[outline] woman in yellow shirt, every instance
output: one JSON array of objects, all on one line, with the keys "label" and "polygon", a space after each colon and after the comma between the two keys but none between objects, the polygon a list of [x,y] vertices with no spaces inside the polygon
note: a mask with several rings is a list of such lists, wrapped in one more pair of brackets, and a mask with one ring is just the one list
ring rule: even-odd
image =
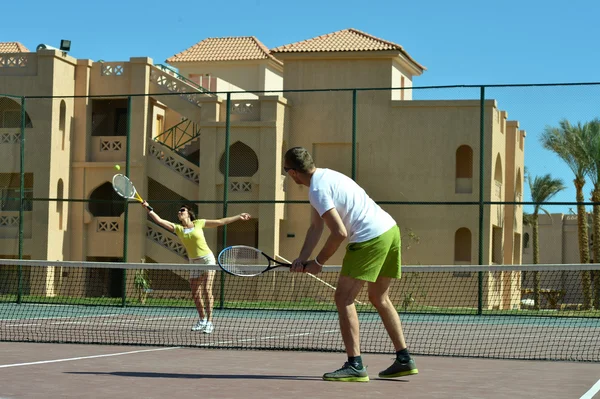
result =
[{"label": "woman in yellow shirt", "polygon": [[[190,207],[183,205],[178,212],[179,225],[163,219],[153,211],[147,212],[153,221],[160,226],[174,233],[179,237],[187,252],[189,263],[216,265],[216,261],[214,255],[208,246],[202,228],[212,228],[221,226],[241,220],[246,221],[252,217],[246,212],[235,216],[215,220],[197,219],[194,213]],[[198,271],[192,270],[190,274],[190,285],[194,302],[200,318],[198,322],[192,327],[192,331],[201,331],[208,334],[212,333],[214,329],[212,321],[213,300],[212,287],[216,271]],[[148,203],[144,202],[142,206],[148,210]]]}]

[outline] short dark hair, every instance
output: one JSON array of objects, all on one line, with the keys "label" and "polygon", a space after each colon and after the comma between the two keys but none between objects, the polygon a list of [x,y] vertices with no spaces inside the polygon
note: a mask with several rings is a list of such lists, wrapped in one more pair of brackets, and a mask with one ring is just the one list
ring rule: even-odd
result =
[{"label": "short dark hair", "polygon": [[195,213],[189,205],[184,204],[184,205],[181,206],[180,209],[182,208],[186,208],[191,221],[192,221],[196,220],[196,216]]},{"label": "short dark hair", "polygon": [[308,151],[308,150],[302,147],[293,147],[288,150],[285,155],[284,158],[288,165],[293,169],[299,172],[304,173],[309,172],[315,168],[315,164],[312,157]]}]

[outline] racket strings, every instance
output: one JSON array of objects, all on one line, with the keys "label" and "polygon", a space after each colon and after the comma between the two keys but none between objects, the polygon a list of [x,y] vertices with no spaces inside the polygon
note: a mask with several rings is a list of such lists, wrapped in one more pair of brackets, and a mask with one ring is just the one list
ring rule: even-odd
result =
[{"label": "racket strings", "polygon": [[132,183],[128,178],[122,175],[116,175],[113,180],[113,186],[116,192],[120,195],[127,198],[132,198],[136,192]]},{"label": "racket strings", "polygon": [[224,269],[234,274],[242,276],[253,276],[259,274],[270,266],[269,260],[260,252],[253,248],[237,247],[232,247],[222,252],[219,256],[219,262]]}]

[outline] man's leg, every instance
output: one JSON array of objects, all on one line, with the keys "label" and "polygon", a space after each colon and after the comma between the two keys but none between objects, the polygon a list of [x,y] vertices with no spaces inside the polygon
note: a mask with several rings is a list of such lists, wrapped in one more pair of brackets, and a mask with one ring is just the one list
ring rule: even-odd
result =
[{"label": "man's leg", "polygon": [[368,283],[368,291],[369,299],[379,313],[387,332],[397,352],[407,348],[399,316],[389,297],[389,289],[392,279],[387,277],[380,276],[375,283]]},{"label": "man's leg", "polygon": [[338,312],[340,326],[342,337],[348,357],[353,357],[360,356],[360,350],[359,327],[358,317],[354,301],[365,282],[347,276],[341,275],[338,281],[338,285],[335,294],[335,301]]},{"label": "man's leg", "polygon": [[365,282],[345,275],[340,275],[335,294],[335,301],[338,312],[339,322],[342,337],[346,350],[348,360],[343,367],[333,372],[324,374],[322,379],[330,381],[361,382],[365,382],[369,380],[368,375],[360,357],[360,344],[358,316],[355,308],[354,301]]},{"label": "man's leg", "polygon": [[379,373],[379,378],[391,378],[409,375],[418,373],[414,360],[410,357],[405,340],[399,316],[389,297],[389,289],[392,279],[399,279],[401,276],[401,240],[399,228],[395,227],[387,232],[382,236],[382,247],[387,254],[380,272],[375,282],[370,282],[368,288],[370,302],[375,306],[383,322],[387,332],[396,350],[396,360],[392,365],[385,370]]},{"label": "man's leg", "polygon": [[392,365],[385,370],[379,373],[379,377],[384,378],[390,378],[418,374],[418,370],[414,361],[410,356],[405,340],[400,318],[389,297],[389,287],[392,279],[388,277],[384,277],[380,276],[375,283],[369,283],[368,288],[369,299],[379,313],[388,334],[396,350],[396,359]]}]

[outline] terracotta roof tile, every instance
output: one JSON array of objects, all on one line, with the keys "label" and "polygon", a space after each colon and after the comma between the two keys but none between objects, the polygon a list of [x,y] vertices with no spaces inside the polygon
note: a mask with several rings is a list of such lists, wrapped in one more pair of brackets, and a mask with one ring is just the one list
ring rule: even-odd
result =
[{"label": "terracotta roof tile", "polygon": [[250,37],[236,37],[214,38],[207,38],[185,50],[167,59],[166,62],[199,62],[222,61],[231,61],[252,60],[271,59],[282,66],[282,62],[276,59],[262,43],[256,37],[252,36]]},{"label": "terracotta roof tile", "polygon": [[271,53],[299,53],[322,52],[349,52],[372,51],[385,51],[394,50],[399,51],[403,54],[416,65],[422,69],[427,69],[418,63],[405,51],[401,45],[381,39],[356,29],[350,28],[323,35],[310,39],[286,45],[271,49]]},{"label": "terracotta roof tile", "polygon": [[15,53],[26,52],[30,52],[25,46],[18,42],[0,42],[0,53]]}]

